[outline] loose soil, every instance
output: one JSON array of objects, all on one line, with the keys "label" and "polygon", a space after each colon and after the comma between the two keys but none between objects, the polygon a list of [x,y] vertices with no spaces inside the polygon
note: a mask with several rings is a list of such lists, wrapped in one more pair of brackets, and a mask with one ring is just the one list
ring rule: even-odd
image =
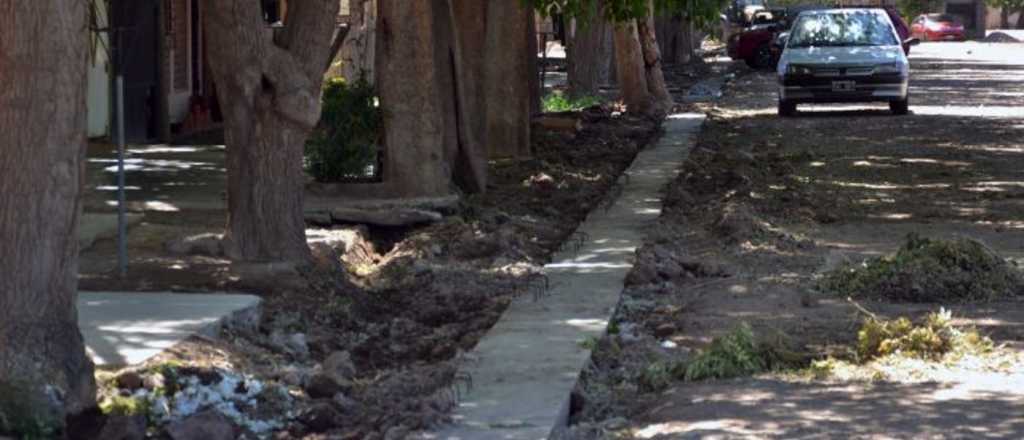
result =
[{"label": "loose soil", "polygon": [[[997,106],[1023,106],[1020,68],[919,58],[915,60],[915,102],[921,114],[895,118],[878,106],[831,106],[790,118],[776,117],[774,74],[747,71],[731,84],[722,100],[709,110],[709,119],[679,178],[668,186],[664,214],[641,250],[608,336],[601,341],[574,397],[573,434],[576,438],[902,438],[1019,438],[1024,432],[1024,420],[1015,409],[1024,403],[1024,303],[1011,297],[988,302],[946,302],[902,303],[871,296],[858,305],[882,317],[918,319],[942,307],[952,310],[957,325],[973,326],[1005,348],[999,362],[978,364],[921,362],[893,365],[879,377],[858,380],[819,379],[795,372],[813,359],[851,358],[864,313],[844,297],[818,288],[822,274],[843,264],[894,253],[912,232],[925,238],[977,240],[1011,261],[1023,258],[1024,174],[1016,164],[1024,135],[1024,113],[983,118],[943,111],[944,105],[987,105],[993,94],[1003,94]],[[749,324],[755,334],[794,355],[791,371],[775,371],[747,379],[682,382],[680,369],[711,341],[743,323]],[[967,69],[967,77],[944,69]]]},{"label": "loose soil", "polygon": [[[122,280],[115,276],[116,243],[102,240],[81,255],[81,287],[87,290],[245,291],[263,296],[262,319],[257,328],[229,328],[218,341],[195,337],[149,362],[143,368],[168,364],[232,370],[286,385],[296,400],[295,411],[327,404],[339,409],[330,424],[313,426],[294,420],[278,437],[368,439],[426,428],[443,421],[459,393],[473,378],[455,377],[459,354],[473,347],[516,295],[543,293],[539,271],[550,255],[564,244],[587,213],[608,203],[611,185],[658,131],[657,121],[616,114],[608,106],[586,109],[578,115],[583,121],[583,131],[573,134],[534,130],[532,160],[492,162],[487,194],[467,197],[442,223],[418,228],[380,229],[351,225],[330,230],[310,229],[309,236],[346,235],[346,239],[332,242],[334,249],[315,248],[319,266],[288,282],[247,279],[221,257],[169,255],[163,244],[184,235],[218,232],[224,221],[224,212],[185,209],[177,212],[148,212],[143,223],[129,233],[130,275]],[[310,378],[324,359],[341,350],[349,353],[357,371],[348,387],[319,399],[310,397],[310,392],[319,393]]]}]

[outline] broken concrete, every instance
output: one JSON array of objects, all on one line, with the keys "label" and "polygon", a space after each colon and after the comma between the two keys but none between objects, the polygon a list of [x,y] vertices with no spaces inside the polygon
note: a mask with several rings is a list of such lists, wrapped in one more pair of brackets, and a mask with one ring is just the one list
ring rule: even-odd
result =
[{"label": "broken concrete", "polygon": [[195,334],[214,337],[222,325],[255,325],[258,318],[259,297],[250,295],[207,293],[197,294],[122,292],[80,292],[78,299],[79,324],[88,352],[97,365],[120,366],[138,364]]}]

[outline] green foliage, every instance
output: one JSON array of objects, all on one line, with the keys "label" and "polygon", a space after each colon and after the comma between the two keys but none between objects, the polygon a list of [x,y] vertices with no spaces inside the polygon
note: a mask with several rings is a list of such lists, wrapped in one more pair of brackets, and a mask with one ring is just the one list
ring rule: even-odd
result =
[{"label": "green foliage", "polygon": [[373,175],[367,171],[376,169],[379,133],[382,127],[381,111],[376,103],[375,89],[362,78],[350,86],[341,77],[326,81],[322,99],[322,113],[320,123],[306,143],[306,166],[309,173],[319,182],[334,182],[363,179]]},{"label": "green foliage", "polygon": [[663,390],[669,386],[673,380],[677,379],[684,378],[686,373],[686,364],[677,362],[672,362],[656,361],[648,365],[640,374],[637,378],[637,384],[640,390],[647,392],[651,392]]},{"label": "green foliage", "polygon": [[[644,19],[648,14],[648,0],[603,0],[602,16],[598,16],[598,9],[596,0],[520,0],[545,16],[557,14],[576,19],[583,25],[595,19],[603,19],[615,23],[619,23],[634,19]],[[654,0],[655,10],[658,14],[670,15],[679,14],[702,27],[718,21],[719,14],[726,4],[725,0]]]},{"label": "green foliage", "polygon": [[105,415],[122,416],[133,416],[138,415],[149,416],[151,404],[147,399],[128,396],[113,396],[100,403],[100,409]]},{"label": "green foliage", "polygon": [[951,312],[944,309],[928,315],[921,324],[915,325],[910,319],[903,317],[892,320],[884,320],[873,317],[866,319],[858,332],[857,353],[862,361],[893,355],[901,355],[932,360],[938,360],[949,353],[984,353],[992,350],[995,346],[990,339],[981,335],[974,329],[961,330],[953,325]]},{"label": "green foliage", "polygon": [[942,12],[942,3],[938,0],[897,0],[897,7],[901,15],[908,23],[920,15],[925,13]]},{"label": "green foliage", "polygon": [[708,379],[721,379],[752,375],[764,371],[769,367],[749,325],[744,322],[727,334],[714,339],[706,350],[702,351],[685,367],[684,380],[693,381]]},{"label": "green foliage", "polygon": [[819,284],[820,289],[854,297],[913,302],[987,301],[1020,293],[1022,280],[1018,269],[977,241],[966,239],[945,240],[921,238],[911,233],[904,245],[893,255],[868,260],[858,265],[847,264],[826,274]]},{"label": "green foliage", "polygon": [[552,113],[572,111],[577,111],[602,103],[599,98],[591,96],[584,96],[576,98],[570,97],[559,91],[556,91],[543,97],[542,106],[544,112]]},{"label": "green foliage", "polygon": [[0,382],[0,436],[13,434],[23,439],[45,439],[54,438],[63,428],[62,414],[40,393],[35,391],[31,385],[24,383]]}]

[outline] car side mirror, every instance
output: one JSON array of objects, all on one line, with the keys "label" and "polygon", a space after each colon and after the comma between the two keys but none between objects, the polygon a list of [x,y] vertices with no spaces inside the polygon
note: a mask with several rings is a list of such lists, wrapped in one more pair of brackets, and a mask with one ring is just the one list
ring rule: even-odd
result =
[{"label": "car side mirror", "polygon": [[785,46],[788,40],[788,36],[789,36],[788,32],[783,32],[785,33],[780,33],[777,37],[777,45],[781,47]]},{"label": "car side mirror", "polygon": [[914,36],[903,41],[903,46],[908,47],[910,47],[915,46],[920,44],[920,40]]}]

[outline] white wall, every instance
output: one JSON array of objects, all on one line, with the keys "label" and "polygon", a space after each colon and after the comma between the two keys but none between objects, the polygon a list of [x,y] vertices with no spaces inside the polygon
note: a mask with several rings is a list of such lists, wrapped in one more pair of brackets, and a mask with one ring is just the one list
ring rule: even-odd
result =
[{"label": "white wall", "polygon": [[[87,111],[88,123],[88,137],[94,137],[105,136],[109,134],[111,111],[111,84],[109,56],[109,36],[105,33],[90,32],[90,61],[88,69]],[[108,27],[107,14],[104,1],[94,0],[93,2],[96,6],[96,26],[100,28]]]}]

